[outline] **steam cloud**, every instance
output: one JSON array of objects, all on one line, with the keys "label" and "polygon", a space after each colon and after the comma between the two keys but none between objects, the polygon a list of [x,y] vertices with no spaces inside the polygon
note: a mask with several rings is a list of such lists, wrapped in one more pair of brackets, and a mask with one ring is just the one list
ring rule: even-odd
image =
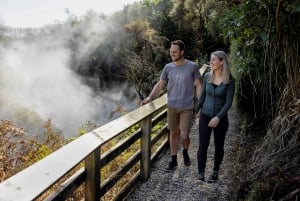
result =
[{"label": "steam cloud", "polygon": [[[60,39],[47,36],[32,40],[15,40],[5,46],[0,44],[0,119],[21,119],[15,115],[20,108],[25,108],[38,116],[44,121],[51,117],[52,122],[62,133],[66,137],[77,134],[79,127],[88,121],[102,125],[107,122],[113,120],[108,118],[118,104],[122,104],[125,110],[129,111],[136,107],[136,103],[124,96],[123,92],[128,93],[128,86],[125,84],[108,92],[104,91],[100,94],[96,94],[88,87],[82,84],[79,77],[70,68],[70,59],[71,51],[66,46],[64,42],[65,38],[61,35]],[[39,135],[36,130],[28,128],[28,132],[34,135]],[[86,46],[78,49],[88,51],[90,47]],[[81,51],[80,55],[85,54]]]}]

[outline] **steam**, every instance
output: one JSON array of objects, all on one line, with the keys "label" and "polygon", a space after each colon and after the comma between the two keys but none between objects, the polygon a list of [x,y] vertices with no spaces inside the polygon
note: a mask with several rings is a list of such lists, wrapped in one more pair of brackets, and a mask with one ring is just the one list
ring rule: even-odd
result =
[{"label": "steam", "polygon": [[[128,93],[128,87],[126,84],[116,87],[108,92],[106,91],[96,94],[87,86],[82,84],[80,77],[71,70],[71,55],[75,52],[66,46],[66,41],[71,39],[72,34],[70,32],[65,35],[57,36],[47,36],[30,38],[25,40],[15,40],[6,45],[0,45],[0,119],[8,119],[6,118],[21,119],[15,116],[18,110],[25,108],[40,117],[42,122],[50,118],[53,124],[67,137],[77,134],[80,127],[88,121],[101,125],[111,120],[109,117],[114,109],[120,104],[128,111],[136,107],[136,102],[131,98],[126,97],[123,93]],[[84,36],[90,37],[89,43],[79,42],[80,46],[79,49],[83,52],[78,52],[79,59],[92,48],[95,42],[104,39],[94,32],[87,28]],[[28,128],[28,132],[33,135],[38,135],[38,131]],[[133,90],[129,88],[130,94],[134,94]],[[118,114],[114,114],[113,117],[118,117]],[[26,128],[27,125],[21,125]]]}]

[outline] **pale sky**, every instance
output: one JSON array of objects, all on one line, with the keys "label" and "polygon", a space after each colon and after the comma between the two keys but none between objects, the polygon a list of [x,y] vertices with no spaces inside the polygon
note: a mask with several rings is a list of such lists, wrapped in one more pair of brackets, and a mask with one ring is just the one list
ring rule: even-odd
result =
[{"label": "pale sky", "polygon": [[56,21],[64,22],[67,16],[64,9],[69,9],[69,11],[79,17],[85,14],[87,10],[91,9],[97,12],[102,12],[105,14],[110,14],[114,12],[122,9],[126,5],[131,4],[134,2],[138,2],[138,0],[0,0],[0,24],[11,27],[41,27],[48,24],[52,24]]}]

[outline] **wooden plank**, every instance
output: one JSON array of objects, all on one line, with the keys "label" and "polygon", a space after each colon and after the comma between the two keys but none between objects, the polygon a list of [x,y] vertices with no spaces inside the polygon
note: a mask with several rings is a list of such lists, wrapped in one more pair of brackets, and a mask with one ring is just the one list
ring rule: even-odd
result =
[{"label": "wooden plank", "polygon": [[92,153],[85,159],[85,166],[86,174],[85,191],[86,201],[91,201],[100,200],[100,175],[100,149],[101,148],[97,149]]},{"label": "wooden plank", "polygon": [[141,107],[140,107],[133,111],[127,114],[122,117],[117,119],[102,126],[92,131],[93,134],[98,137],[105,142],[109,141],[111,139],[130,127],[127,125],[133,125],[141,121],[151,114],[155,111],[162,108],[166,105],[166,100],[167,96],[166,94],[161,97]]},{"label": "wooden plank", "polygon": [[58,201],[65,200],[70,197],[77,188],[82,184],[83,184],[86,179],[86,175],[85,168],[81,168],[76,172],[59,186],[59,187],[44,199],[44,201]]},{"label": "wooden plank", "polygon": [[120,141],[106,152],[102,154],[100,167],[102,168],[103,167],[114,159],[123,152],[134,143],[141,138],[141,129],[138,129],[137,132],[135,132],[128,137]]},{"label": "wooden plank", "polygon": [[144,119],[141,124],[142,130],[141,147],[142,157],[140,163],[141,178],[144,180],[146,180],[149,178],[150,174],[151,147],[151,117],[147,117],[149,118]]},{"label": "wooden plank", "polygon": [[100,189],[100,195],[102,196],[112,188],[127,172],[141,159],[141,150],[139,150],[133,154],[126,162],[121,164],[119,168],[108,178],[103,182],[102,183]]}]

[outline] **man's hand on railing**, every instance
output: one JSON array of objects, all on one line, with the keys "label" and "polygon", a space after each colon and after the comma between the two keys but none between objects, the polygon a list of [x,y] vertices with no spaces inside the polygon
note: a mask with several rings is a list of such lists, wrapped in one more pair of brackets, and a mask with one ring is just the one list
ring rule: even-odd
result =
[{"label": "man's hand on railing", "polygon": [[152,101],[154,97],[155,99],[160,93],[165,86],[167,82],[163,80],[160,80],[153,88],[151,92],[148,96],[148,97],[143,100],[140,104],[141,106],[146,104]]},{"label": "man's hand on railing", "polygon": [[152,99],[149,97],[145,98],[144,100],[142,100],[140,104],[141,106],[146,104],[150,102]]}]

